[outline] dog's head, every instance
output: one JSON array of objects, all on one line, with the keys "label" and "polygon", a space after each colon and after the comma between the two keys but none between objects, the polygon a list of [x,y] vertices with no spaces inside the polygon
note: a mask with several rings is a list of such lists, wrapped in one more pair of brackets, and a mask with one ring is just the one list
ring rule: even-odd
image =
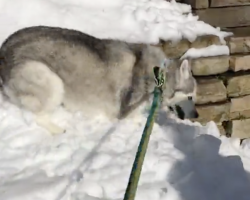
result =
[{"label": "dog's head", "polygon": [[175,64],[171,66],[165,66],[167,67],[166,76],[166,83],[163,95],[164,95],[164,99],[163,104],[164,107],[167,107],[172,111],[181,119],[185,119],[198,118],[199,115],[196,109],[195,104],[196,92],[197,86],[195,78],[193,77],[190,64],[188,60],[185,60],[181,61],[175,62]]}]

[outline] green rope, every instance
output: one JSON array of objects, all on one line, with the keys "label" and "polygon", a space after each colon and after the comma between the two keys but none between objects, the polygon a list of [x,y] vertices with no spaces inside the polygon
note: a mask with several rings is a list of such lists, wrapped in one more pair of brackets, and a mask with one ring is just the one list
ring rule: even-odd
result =
[{"label": "green rope", "polygon": [[153,102],[151,106],[150,113],[147,119],[146,125],[145,125],[141,139],[136,155],[131,172],[129,180],[123,200],[134,200],[142,168],[143,163],[147,148],[154,123],[156,114],[162,100],[162,96],[163,88],[165,81],[165,76],[163,72],[160,67],[155,67],[154,70],[154,74],[155,78],[156,86],[154,90],[154,95]]}]

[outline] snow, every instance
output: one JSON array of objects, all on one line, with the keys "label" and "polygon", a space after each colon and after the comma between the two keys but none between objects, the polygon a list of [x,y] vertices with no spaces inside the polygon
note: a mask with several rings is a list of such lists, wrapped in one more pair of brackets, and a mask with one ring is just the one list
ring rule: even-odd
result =
[{"label": "snow", "polygon": [[[113,122],[100,115],[90,119],[82,113],[70,113],[61,108],[54,113],[53,118],[56,123],[67,128],[67,133],[53,136],[35,123],[33,114],[21,109],[10,103],[0,94],[0,200],[83,200],[122,199],[137,148],[146,120],[146,115],[139,111],[133,118]],[[205,126],[185,120],[181,121],[172,117],[166,118],[160,114],[152,134],[142,171],[136,198],[138,200],[152,199],[157,200],[225,200],[248,200],[250,195],[250,142],[246,139],[240,146],[240,140],[219,136],[219,132],[214,122],[210,122]],[[175,42],[182,38],[186,38],[192,41],[199,35],[210,34],[218,35],[222,40],[228,33],[222,32],[200,21],[190,14],[182,14],[190,12],[190,6],[159,0],[112,0],[108,1],[91,0],[0,0],[0,26],[5,28],[0,29],[0,39],[1,43],[10,33],[26,26],[37,25],[57,26],[76,29],[90,34],[100,38],[115,38],[128,41],[156,43],[161,39],[170,39]],[[214,46],[198,50],[190,49],[185,56],[209,56],[229,53],[224,46]]]},{"label": "snow", "polygon": [[[128,119],[118,122],[112,123],[106,120],[103,116],[99,116],[94,119],[89,119],[80,113],[68,113],[62,108],[54,114],[54,119],[58,124],[68,127],[65,134],[52,136],[43,129],[35,124],[32,113],[18,109],[2,97],[0,111],[1,128],[0,133],[1,140],[0,147],[1,151],[0,158],[0,199],[6,200],[61,199],[122,199],[142,131],[147,117],[141,114],[132,119]],[[249,168],[249,146],[245,145],[240,147],[238,139],[231,139],[224,137],[220,137],[216,126],[212,121],[203,127],[197,123],[192,123],[187,120],[183,122],[173,118],[166,119],[160,114],[157,125],[155,124],[146,156],[137,194],[137,200],[158,199],[186,200],[197,199],[205,200],[212,199],[236,199],[244,200],[249,198],[250,193],[249,189],[250,185],[248,176],[245,170]]]},{"label": "snow", "polygon": [[181,59],[190,58],[195,58],[206,57],[215,56],[228,55],[230,54],[229,49],[230,48],[226,45],[210,45],[210,46],[202,48],[196,49],[198,48],[192,48],[188,49],[185,53],[181,58]]},{"label": "snow", "polygon": [[114,38],[134,42],[158,43],[159,39],[177,41],[183,38],[193,41],[198,36],[209,34],[219,36],[223,43],[223,38],[229,34],[213,27],[198,20],[198,16],[194,16],[190,13],[191,9],[189,5],[176,3],[175,1],[169,2],[162,0],[111,0],[107,1],[99,0],[46,0],[1,0],[0,5],[0,27],[9,27],[1,30],[0,41],[4,39],[15,30],[28,26],[37,25],[42,25],[57,26],[79,30],[100,38]]}]

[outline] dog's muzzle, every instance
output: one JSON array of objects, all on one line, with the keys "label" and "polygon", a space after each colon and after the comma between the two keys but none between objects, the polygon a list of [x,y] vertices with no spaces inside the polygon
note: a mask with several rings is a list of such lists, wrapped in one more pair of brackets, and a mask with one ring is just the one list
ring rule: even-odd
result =
[{"label": "dog's muzzle", "polygon": [[197,111],[193,100],[191,99],[187,99],[182,101],[177,104],[175,104],[174,109],[172,106],[172,111],[175,112],[178,117],[183,120],[184,119],[195,119],[199,117],[199,115]]}]

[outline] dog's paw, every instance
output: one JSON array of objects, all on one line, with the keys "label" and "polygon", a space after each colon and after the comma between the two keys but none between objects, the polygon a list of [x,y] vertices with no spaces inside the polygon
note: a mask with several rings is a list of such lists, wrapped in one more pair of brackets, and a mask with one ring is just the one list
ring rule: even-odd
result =
[{"label": "dog's paw", "polygon": [[51,122],[47,128],[48,131],[53,135],[65,133],[67,131],[65,129],[52,123]]},{"label": "dog's paw", "polygon": [[37,116],[36,119],[37,124],[42,127],[49,131],[52,135],[65,133],[66,131],[65,129],[53,123],[48,116],[44,115],[39,115],[41,116]]}]

